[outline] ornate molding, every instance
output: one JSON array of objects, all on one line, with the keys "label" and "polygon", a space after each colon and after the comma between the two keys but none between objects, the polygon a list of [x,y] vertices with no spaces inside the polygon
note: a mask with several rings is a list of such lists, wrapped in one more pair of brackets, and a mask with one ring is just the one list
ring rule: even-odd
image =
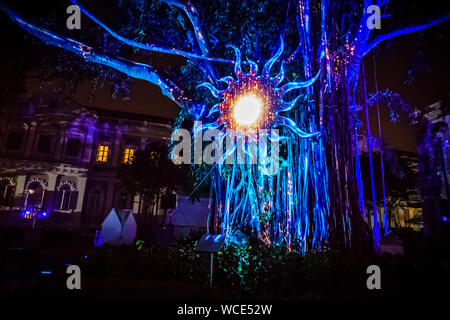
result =
[{"label": "ornate molding", "polygon": [[16,186],[16,183],[15,178],[11,177],[0,177],[0,182],[7,181],[8,181],[9,185]]},{"label": "ornate molding", "polygon": [[65,186],[69,186],[71,192],[72,191],[77,191],[77,189],[75,183],[71,182],[72,181],[64,180],[66,181],[61,181],[58,186],[57,189],[57,191],[59,191]]},{"label": "ornate molding", "polygon": [[28,190],[30,185],[31,184],[36,182],[40,184],[43,188],[45,191],[48,187],[48,182],[41,178],[32,178],[28,180],[25,187],[25,190]]}]

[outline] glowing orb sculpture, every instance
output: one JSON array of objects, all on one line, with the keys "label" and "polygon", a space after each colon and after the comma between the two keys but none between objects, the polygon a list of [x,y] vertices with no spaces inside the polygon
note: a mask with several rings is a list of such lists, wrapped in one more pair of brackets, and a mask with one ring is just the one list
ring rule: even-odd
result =
[{"label": "glowing orb sculpture", "polygon": [[[281,113],[290,111],[298,102],[300,95],[288,101],[285,100],[285,95],[293,90],[307,87],[313,84],[318,77],[318,74],[313,78],[304,82],[288,82],[281,85],[284,81],[284,67],[282,61],[278,75],[272,76],[272,67],[283,52],[284,46],[283,39],[280,37],[280,45],[275,55],[266,62],[261,73],[259,73],[258,64],[247,58],[248,72],[244,72],[241,63],[241,55],[240,50],[232,46],[228,46],[234,49],[236,56],[234,65],[235,77],[227,76],[216,81],[226,83],[226,89],[221,90],[209,82],[202,83],[198,87],[205,87],[209,89],[213,96],[222,100],[211,108],[208,114],[204,116],[204,128],[220,128],[225,131],[230,130],[249,133],[264,129],[273,129],[280,126],[288,127],[301,137],[308,138],[316,135],[317,133],[309,133],[300,129],[294,121]],[[211,122],[205,121],[209,119],[215,119]]]},{"label": "glowing orb sculpture", "polygon": [[[308,246],[318,247],[326,237],[326,215],[328,211],[327,183],[324,174],[325,163],[319,139],[315,142],[308,139],[318,134],[314,115],[302,114],[302,108],[311,107],[309,101],[303,105],[298,101],[307,93],[297,90],[313,85],[319,74],[303,82],[290,82],[285,80],[284,61],[280,61],[277,75],[271,69],[281,56],[284,48],[283,38],[280,38],[280,45],[276,52],[264,65],[260,72],[256,62],[248,59],[245,64],[241,62],[240,49],[230,46],[235,51],[234,76],[225,76],[212,82],[206,82],[199,85],[208,89],[219,102],[209,108],[204,105],[195,110],[193,114],[196,120],[201,120],[201,125],[194,128],[194,135],[202,130],[213,129],[219,132],[218,145],[227,137],[239,137],[243,143],[232,143],[229,150],[227,140],[226,149],[212,174],[211,202],[210,207],[216,226],[220,225],[220,232],[225,234],[227,243],[234,242],[240,231],[250,228],[255,235],[266,244],[287,244],[290,249],[293,242],[300,243],[300,250],[305,252]],[[276,151],[280,139],[284,139],[285,154],[281,155]],[[273,133],[269,136],[263,133],[283,126],[289,129]],[[312,132],[301,129],[298,123],[292,119],[301,120]],[[230,158],[238,160],[229,167],[223,163]],[[271,139],[270,156],[268,150],[265,138]],[[312,196],[307,193],[312,188],[319,191]],[[310,212],[315,212],[312,221]],[[309,245],[305,239],[312,239]],[[295,108],[299,108],[294,112],[289,112]],[[255,156],[258,148],[259,157]],[[258,162],[247,161],[257,159]]]},{"label": "glowing orb sculpture", "polygon": [[260,100],[256,97],[252,95],[244,96],[239,99],[234,108],[234,117],[236,121],[239,125],[246,126],[250,125],[256,122],[260,115],[262,107]]}]

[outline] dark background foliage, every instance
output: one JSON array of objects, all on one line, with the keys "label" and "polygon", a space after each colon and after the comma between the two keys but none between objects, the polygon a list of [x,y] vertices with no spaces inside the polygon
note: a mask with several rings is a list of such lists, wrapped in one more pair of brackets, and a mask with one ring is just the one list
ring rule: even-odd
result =
[{"label": "dark background foliage", "polygon": [[[308,299],[325,298],[380,297],[403,298],[432,295],[436,296],[450,288],[450,278],[449,257],[444,245],[432,248],[424,242],[421,234],[402,229],[398,234],[405,242],[406,256],[394,256],[387,254],[380,256],[363,256],[335,251],[326,251],[308,254],[304,256],[294,252],[288,252],[282,247],[264,247],[252,245],[248,248],[231,246],[214,256],[214,287],[220,289],[236,298],[248,298],[287,299],[304,298]],[[182,242],[165,245],[156,244],[151,246],[139,241],[135,246],[126,246],[114,247],[107,245],[101,247],[90,253],[83,263],[83,269],[90,275],[100,275],[106,277],[140,277],[144,279],[155,279],[159,281],[175,281],[179,283],[189,283],[207,286],[209,277],[209,255],[195,251],[196,241],[189,238]],[[367,278],[366,267],[372,264],[379,265],[382,271],[382,279],[383,293],[367,290],[365,281]]]}]

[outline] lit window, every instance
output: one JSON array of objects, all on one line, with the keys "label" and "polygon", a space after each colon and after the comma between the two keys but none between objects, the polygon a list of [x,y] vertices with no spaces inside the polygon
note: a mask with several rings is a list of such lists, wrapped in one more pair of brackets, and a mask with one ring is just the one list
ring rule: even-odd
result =
[{"label": "lit window", "polygon": [[133,160],[134,156],[134,152],[135,150],[131,148],[126,148],[124,152],[124,154],[123,163],[127,164],[131,164]]},{"label": "lit window", "polygon": [[99,162],[106,162],[107,160],[109,148],[109,146],[99,145],[98,147],[96,161]]}]

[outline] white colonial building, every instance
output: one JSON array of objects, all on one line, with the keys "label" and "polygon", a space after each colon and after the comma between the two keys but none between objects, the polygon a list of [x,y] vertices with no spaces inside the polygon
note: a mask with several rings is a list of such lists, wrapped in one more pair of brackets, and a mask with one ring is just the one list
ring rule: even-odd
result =
[{"label": "white colonial building", "polygon": [[49,217],[49,221],[75,229],[81,224],[88,225],[99,225],[108,212],[113,208],[117,210],[127,209],[139,213],[139,199],[135,196],[130,195],[117,178],[117,174],[120,164],[131,160],[136,150],[143,149],[151,142],[169,143],[171,124],[170,120],[135,114],[110,111],[101,109],[83,107],[65,96],[51,92],[47,92],[33,97],[23,104],[5,106],[0,122],[0,212],[0,223],[4,225],[15,224],[27,219],[20,219],[20,212],[25,217],[30,213],[39,213]]}]

